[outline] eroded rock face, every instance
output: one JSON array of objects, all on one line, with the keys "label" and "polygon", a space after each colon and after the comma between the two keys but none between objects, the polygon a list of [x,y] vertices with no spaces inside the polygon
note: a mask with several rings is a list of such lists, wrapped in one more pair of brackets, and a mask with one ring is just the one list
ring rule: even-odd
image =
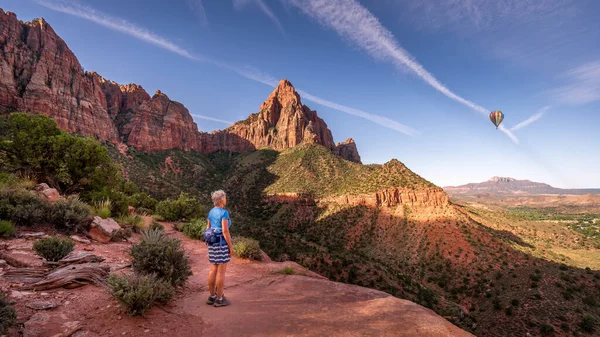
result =
[{"label": "eroded rock face", "polygon": [[361,163],[361,159],[357,149],[355,141],[351,137],[345,141],[337,144],[336,143],[335,154],[343,158],[357,163]]},{"label": "eroded rock face", "polygon": [[289,81],[281,80],[278,86],[273,91],[264,103],[260,106],[259,113],[251,115],[247,120],[239,122],[228,128],[224,132],[236,135],[252,144],[255,148],[270,147],[276,150],[282,150],[306,143],[318,143],[334,151],[335,146],[331,132],[324,121],[318,117],[317,113],[302,104],[300,96]]},{"label": "eroded rock face", "polygon": [[189,111],[180,103],[171,100],[159,90],[152,98],[141,86],[134,84],[121,85],[105,79],[95,72],[85,72],[75,56],[65,43],[42,18],[26,23],[19,21],[14,13],[5,12],[0,9],[0,105],[0,113],[21,111],[45,114],[55,119],[62,130],[82,134],[115,144],[123,143],[140,151],[152,151],[172,149],[195,150],[206,153],[222,150],[242,153],[265,147],[282,150],[304,143],[318,143],[349,160],[361,162],[355,144],[347,142],[336,145],[326,123],[313,110],[302,104],[300,96],[289,81],[283,79],[256,113],[224,130],[210,133],[200,133]]},{"label": "eroded rock face", "polygon": [[92,136],[111,142],[116,142],[118,138],[117,131],[106,107],[106,99],[97,76],[84,71],[74,54],[43,18],[26,23],[18,22],[15,13],[0,11],[0,71],[0,112],[21,111],[40,113],[50,116],[55,119],[60,128],[69,132]]}]

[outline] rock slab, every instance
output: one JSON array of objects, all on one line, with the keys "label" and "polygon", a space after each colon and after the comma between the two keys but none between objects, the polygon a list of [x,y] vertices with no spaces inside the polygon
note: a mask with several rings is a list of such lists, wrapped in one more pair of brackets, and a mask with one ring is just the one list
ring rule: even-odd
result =
[{"label": "rock slab", "polygon": [[121,230],[121,228],[118,223],[111,218],[103,219],[99,216],[95,216],[93,221],[90,226],[89,235],[93,240],[103,243],[107,243],[111,241],[115,234]]}]

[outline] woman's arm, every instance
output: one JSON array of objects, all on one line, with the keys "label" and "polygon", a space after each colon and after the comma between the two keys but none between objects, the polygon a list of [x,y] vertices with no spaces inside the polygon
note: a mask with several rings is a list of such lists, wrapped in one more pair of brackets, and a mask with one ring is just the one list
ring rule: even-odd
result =
[{"label": "woman's arm", "polygon": [[233,254],[232,242],[230,234],[229,229],[228,223],[229,219],[222,219],[222,232],[225,239],[227,243],[229,248],[230,254]]},{"label": "woman's arm", "polygon": [[210,229],[211,225],[210,221],[211,220],[207,219],[207,229]]}]

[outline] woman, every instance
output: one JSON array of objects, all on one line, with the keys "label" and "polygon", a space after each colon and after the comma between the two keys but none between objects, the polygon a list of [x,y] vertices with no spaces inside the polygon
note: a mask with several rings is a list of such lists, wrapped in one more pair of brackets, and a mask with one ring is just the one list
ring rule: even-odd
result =
[{"label": "woman", "polygon": [[210,271],[208,277],[208,284],[210,292],[210,296],[208,297],[207,304],[217,307],[226,306],[232,303],[223,295],[226,268],[233,252],[232,247],[232,243],[229,228],[231,224],[228,211],[223,208],[226,204],[226,195],[224,191],[219,190],[211,193],[211,196],[214,206],[208,214],[207,229],[211,228],[219,233],[219,242],[208,245],[208,256],[210,264]]}]

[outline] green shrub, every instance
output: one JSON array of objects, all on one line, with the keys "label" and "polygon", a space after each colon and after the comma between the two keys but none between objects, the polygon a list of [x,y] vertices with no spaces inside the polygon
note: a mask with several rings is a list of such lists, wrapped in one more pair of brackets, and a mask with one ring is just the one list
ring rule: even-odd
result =
[{"label": "green shrub", "polygon": [[155,221],[152,221],[151,225],[149,229],[151,230],[155,230],[164,231],[164,229],[165,229],[163,225]]},{"label": "green shrub", "polygon": [[156,274],[156,276],[168,281],[175,286],[183,285],[192,273],[184,250],[180,241],[174,238],[167,237],[162,230],[149,230],[143,232],[141,241],[136,245],[131,248],[131,254],[133,258],[132,264],[133,270],[141,274]]},{"label": "green shrub", "polygon": [[153,215],[154,211],[151,209],[146,208],[142,207],[137,207],[139,208],[136,208],[135,212],[140,215],[144,216],[148,216]]},{"label": "green shrub", "polygon": [[545,323],[540,325],[540,332],[542,336],[548,336],[554,333],[555,331],[554,327],[552,325],[546,324]]},{"label": "green shrub", "polygon": [[78,197],[72,196],[65,199],[61,199],[51,206],[51,210],[48,221],[54,225],[58,229],[66,229],[72,231],[78,231],[79,229],[88,227],[93,220],[93,214],[90,206],[84,202],[80,201]]},{"label": "green shrub", "polygon": [[167,281],[159,278],[154,275],[119,276],[112,273],[107,281],[111,290],[112,296],[118,300],[131,316],[139,315],[143,315],[146,311],[150,309],[155,302],[166,304],[171,300],[175,293],[172,285]]},{"label": "green shrub", "polygon": [[164,218],[164,219],[173,221],[177,220],[186,219],[205,218],[206,210],[195,198],[189,197],[186,193],[182,192],[177,200],[166,199],[160,202],[156,205],[156,213]]},{"label": "green shrub", "polygon": [[31,226],[45,222],[50,205],[47,201],[41,198],[32,192],[24,190],[14,190],[8,189],[6,190],[0,191],[0,218],[10,220],[17,226]]},{"label": "green shrub", "polygon": [[0,292],[0,335],[4,335],[8,333],[8,329],[13,326],[17,324],[17,315],[11,303],[9,303],[2,292]]},{"label": "green shrub", "polygon": [[295,273],[294,269],[290,266],[286,266],[279,272],[282,274],[289,275],[293,275]]},{"label": "green shrub", "polygon": [[111,214],[111,210],[112,204],[110,200],[106,199],[107,200],[98,201],[94,202],[94,206],[93,208],[94,214],[104,219],[110,218]]},{"label": "green shrub", "polygon": [[59,261],[73,251],[75,244],[70,238],[48,237],[38,240],[33,246],[36,253],[48,261],[55,262]]},{"label": "green shrub", "polygon": [[4,220],[0,220],[0,237],[3,238],[7,238],[15,234],[16,231],[11,221]]},{"label": "green shrub", "polygon": [[153,214],[152,217],[154,221],[165,221],[165,218],[162,216],[158,214]]},{"label": "green shrub", "polygon": [[135,194],[140,192],[139,188],[134,182],[130,181],[125,181],[122,189],[125,194],[131,196]]},{"label": "green shrub", "polygon": [[598,305],[598,302],[596,296],[593,295],[589,295],[583,298],[583,303],[589,306],[590,306],[594,307]]},{"label": "green shrub", "polygon": [[207,222],[205,221],[200,220],[196,220],[191,223],[187,224],[182,227],[183,234],[191,238],[199,240],[202,239],[204,231],[206,230],[207,226]]},{"label": "green shrub", "polygon": [[144,219],[141,217],[137,215],[131,214],[127,214],[129,215],[122,216],[115,219],[116,222],[123,227],[132,229],[133,231],[137,233],[141,233],[144,228]]},{"label": "green shrub", "polygon": [[158,202],[157,200],[151,197],[147,193],[141,192],[133,194],[129,198],[129,204],[139,210],[142,208],[150,211],[148,213],[150,215],[155,208]]},{"label": "green shrub", "polygon": [[235,257],[254,260],[261,260],[261,253],[259,243],[257,240],[247,238],[243,237],[236,237],[233,241],[233,253]]},{"label": "green shrub", "polygon": [[594,316],[590,314],[584,314],[580,323],[580,327],[583,331],[593,333],[591,332],[595,332],[597,327],[599,323],[598,319]]},{"label": "green shrub", "polygon": [[109,157],[108,152],[98,141],[91,138],[74,137],[59,129],[55,121],[48,116],[25,113],[12,113],[7,117],[3,117],[0,121],[2,125],[0,132],[0,150],[3,154],[3,166],[11,171],[32,173],[38,180],[50,182],[61,190],[68,193],[97,189],[104,186],[118,186],[122,180],[118,168]]}]

